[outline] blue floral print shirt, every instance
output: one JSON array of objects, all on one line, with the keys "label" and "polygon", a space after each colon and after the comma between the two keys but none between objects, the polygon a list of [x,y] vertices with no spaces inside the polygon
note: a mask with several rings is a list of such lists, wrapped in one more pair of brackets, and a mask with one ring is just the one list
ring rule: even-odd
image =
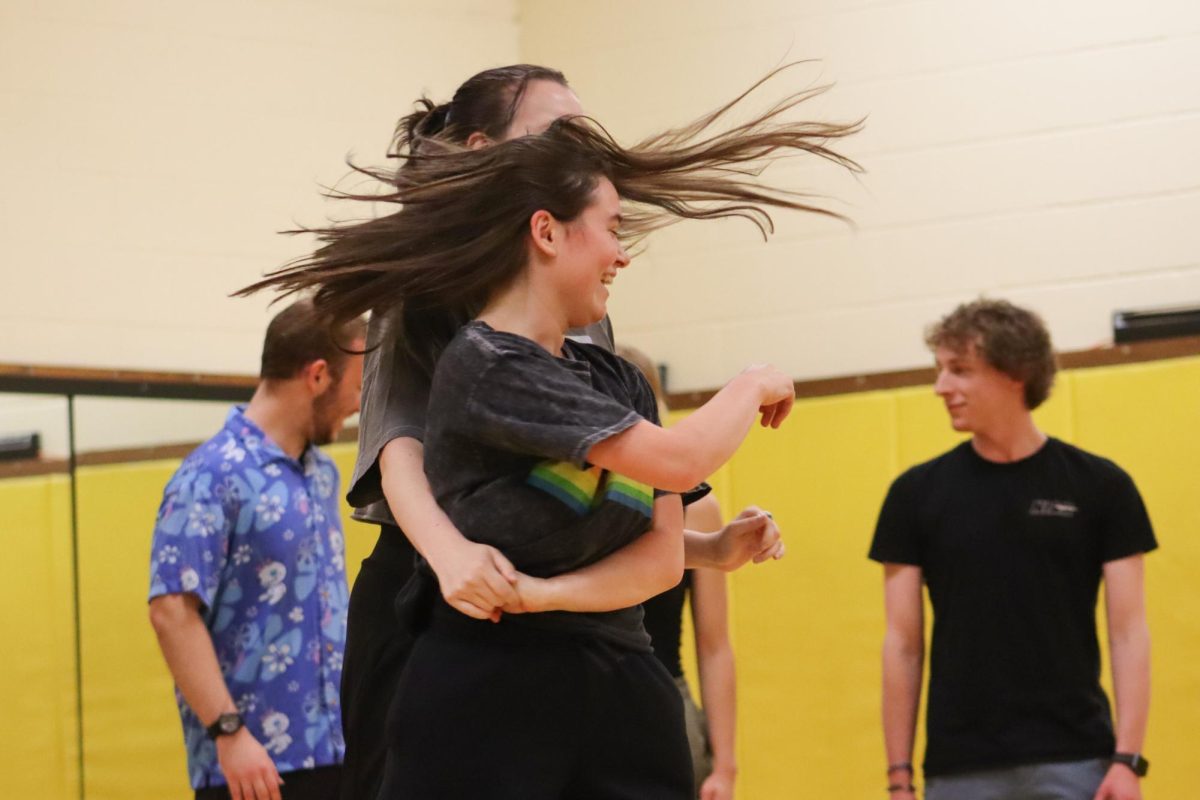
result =
[{"label": "blue floral print shirt", "polygon": [[[166,486],[153,537],[149,597],[188,592],[198,596],[224,679],[249,729],[273,757],[280,772],[341,763],[344,755],[339,698],[348,601],[343,536],[338,507],[338,474],[332,460],[311,444],[298,461],[288,456],[243,414],[242,406],[232,408],[221,431],[188,455]],[[204,726],[176,690],[184,733],[192,788],[226,784],[217,760],[215,743],[206,736]]]}]

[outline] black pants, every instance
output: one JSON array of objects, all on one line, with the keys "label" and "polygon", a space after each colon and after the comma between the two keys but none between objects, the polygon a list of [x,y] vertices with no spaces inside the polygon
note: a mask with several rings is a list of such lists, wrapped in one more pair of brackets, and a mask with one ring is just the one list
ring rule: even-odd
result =
[{"label": "black pants", "polygon": [[364,560],[350,597],[341,691],[343,728],[346,750],[341,786],[341,800],[374,800],[382,779],[386,748],[386,726],[387,712],[411,645],[411,635],[398,624],[394,606],[395,597],[413,572],[414,550],[400,529],[394,526],[381,526],[379,538],[371,554]]},{"label": "black pants", "polygon": [[430,626],[415,643],[390,712],[387,766],[380,800],[692,800],[692,773],[679,690],[654,654],[620,650],[588,640],[501,623],[473,620],[438,602]]},{"label": "black pants", "polygon": [[[280,774],[285,783],[280,788],[282,800],[334,800],[338,797],[341,766],[328,766],[312,769],[291,771]],[[231,794],[227,786],[219,786],[195,790],[195,800],[230,800]]]}]

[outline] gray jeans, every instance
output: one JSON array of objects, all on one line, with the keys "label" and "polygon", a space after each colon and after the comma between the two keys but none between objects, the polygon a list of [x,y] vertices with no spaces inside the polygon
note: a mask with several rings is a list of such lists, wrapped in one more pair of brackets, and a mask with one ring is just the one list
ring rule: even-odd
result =
[{"label": "gray jeans", "polygon": [[1089,760],[1038,764],[930,778],[926,781],[925,800],[1091,800],[1109,768],[1110,763],[1106,758]]}]

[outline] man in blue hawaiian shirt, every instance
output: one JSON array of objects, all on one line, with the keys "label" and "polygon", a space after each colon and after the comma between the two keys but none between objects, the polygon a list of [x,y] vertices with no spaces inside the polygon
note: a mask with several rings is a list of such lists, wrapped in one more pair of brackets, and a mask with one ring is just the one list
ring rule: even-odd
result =
[{"label": "man in blue hawaiian shirt", "polygon": [[185,459],[166,487],[154,532],[151,556],[150,618],[175,683],[187,751],[190,781],[198,799],[267,800],[335,797],[343,753],[339,696],[348,597],[336,467],[316,446],[332,442],[347,417],[358,410],[363,357],[342,350],[361,351],[366,330],[360,320],[343,326],[332,335],[305,299],[281,311],[270,323],[264,342],[260,383],[248,405],[232,408],[222,429]]}]

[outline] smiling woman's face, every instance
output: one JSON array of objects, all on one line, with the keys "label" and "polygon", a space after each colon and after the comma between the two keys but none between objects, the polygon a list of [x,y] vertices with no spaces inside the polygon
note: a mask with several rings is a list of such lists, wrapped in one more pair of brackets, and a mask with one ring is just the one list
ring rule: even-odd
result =
[{"label": "smiling woman's face", "polygon": [[616,190],[608,178],[600,178],[591,196],[590,202],[577,218],[564,225],[565,237],[559,244],[560,263],[556,267],[561,279],[569,315],[569,324],[573,327],[582,327],[599,321],[607,314],[608,287],[621,269],[629,264],[629,259],[618,236],[621,222],[621,202]]}]

